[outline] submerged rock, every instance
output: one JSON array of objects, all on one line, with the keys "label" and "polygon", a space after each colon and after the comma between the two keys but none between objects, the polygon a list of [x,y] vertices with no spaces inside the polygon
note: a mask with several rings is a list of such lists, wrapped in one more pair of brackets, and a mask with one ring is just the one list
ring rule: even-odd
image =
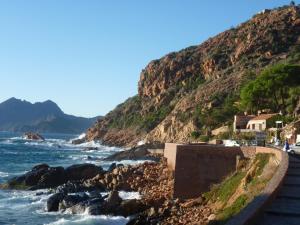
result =
[{"label": "submerged rock", "polygon": [[100,148],[96,147],[86,147],[82,150],[88,151],[93,150],[98,150]]}]

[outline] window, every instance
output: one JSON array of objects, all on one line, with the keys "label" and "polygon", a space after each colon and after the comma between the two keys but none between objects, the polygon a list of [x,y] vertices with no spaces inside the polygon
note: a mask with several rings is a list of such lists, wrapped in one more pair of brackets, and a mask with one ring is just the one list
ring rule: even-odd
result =
[{"label": "window", "polygon": [[252,124],[252,130],[255,130],[255,124]]},{"label": "window", "polygon": [[262,130],[262,124],[259,124],[259,130]]}]

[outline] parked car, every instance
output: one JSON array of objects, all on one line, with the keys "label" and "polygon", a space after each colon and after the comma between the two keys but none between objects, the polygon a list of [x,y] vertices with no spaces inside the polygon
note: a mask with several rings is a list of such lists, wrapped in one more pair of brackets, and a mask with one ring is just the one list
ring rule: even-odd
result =
[{"label": "parked car", "polygon": [[300,154],[300,142],[295,143],[297,144],[291,145],[290,144],[290,149],[287,151],[292,154],[298,153],[296,154]]},{"label": "parked car", "polygon": [[235,140],[223,140],[223,144],[227,147],[240,146],[240,144]]}]

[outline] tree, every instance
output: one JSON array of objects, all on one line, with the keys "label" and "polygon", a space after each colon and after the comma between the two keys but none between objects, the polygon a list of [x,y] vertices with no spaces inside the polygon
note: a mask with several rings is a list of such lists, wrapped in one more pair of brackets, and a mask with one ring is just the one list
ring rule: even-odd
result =
[{"label": "tree", "polygon": [[285,112],[289,106],[292,100],[289,100],[293,94],[294,98],[298,92],[291,92],[291,89],[299,87],[300,83],[300,65],[278,64],[263,70],[255,80],[250,82],[242,88],[240,96],[241,100],[241,106],[243,110],[251,111],[253,112],[262,109],[269,108],[275,112],[280,111]]},{"label": "tree", "polygon": [[295,2],[293,1],[291,1],[290,4],[290,6],[295,6]]}]

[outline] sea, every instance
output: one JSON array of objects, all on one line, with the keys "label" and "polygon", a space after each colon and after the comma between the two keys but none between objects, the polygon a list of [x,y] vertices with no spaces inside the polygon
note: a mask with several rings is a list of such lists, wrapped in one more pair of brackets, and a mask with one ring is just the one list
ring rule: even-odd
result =
[{"label": "sea", "polygon": [[[0,132],[0,184],[14,177],[23,174],[28,171],[34,166],[41,163],[46,163],[51,166],[61,166],[66,167],[74,164],[87,163],[91,163],[102,166],[106,170],[112,162],[103,161],[104,158],[123,149],[115,147],[110,147],[104,146],[97,142],[90,142],[79,145],[73,145],[70,140],[81,137],[77,135],[55,134],[43,134],[45,141],[31,141],[24,139],[20,133]],[[45,208],[47,200],[51,194],[47,194],[47,190],[30,191],[12,190],[0,190],[0,225],[59,225],[79,224],[82,225],[124,225],[131,219],[118,216],[100,215],[102,216],[93,216],[85,214],[75,215],[58,212],[46,212]],[[129,199],[140,198],[139,194],[134,192],[120,192],[120,196],[124,199]],[[142,161],[132,161],[131,160],[118,162],[125,164],[133,164],[142,163]],[[98,147],[98,150],[86,150],[86,147]]]}]

